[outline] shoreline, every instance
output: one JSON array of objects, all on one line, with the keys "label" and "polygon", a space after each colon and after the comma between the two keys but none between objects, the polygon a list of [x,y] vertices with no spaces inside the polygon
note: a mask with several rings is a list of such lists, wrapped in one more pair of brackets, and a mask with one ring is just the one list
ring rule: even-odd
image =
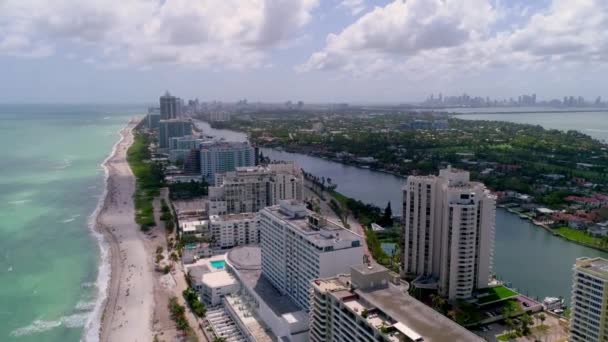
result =
[{"label": "shoreline", "polygon": [[99,218],[106,205],[108,193],[108,183],[110,176],[110,171],[106,164],[115,156],[119,146],[125,139],[123,132],[129,126],[127,125],[118,132],[120,136],[119,140],[114,144],[110,153],[101,164],[104,171],[103,191],[99,198],[98,203],[95,209],[88,219],[88,225],[95,239],[97,240],[100,252],[99,261],[98,274],[95,280],[95,284],[98,290],[94,308],[87,320],[84,327],[83,336],[84,341],[99,341],[101,326],[106,304],[108,287],[111,275],[110,249],[110,244],[104,232],[99,229]]},{"label": "shoreline", "polygon": [[[144,246],[144,240],[139,227],[134,220],[133,195],[135,188],[135,179],[126,160],[126,153],[133,141],[133,130],[138,121],[130,120],[127,126],[120,131],[121,138],[114,146],[111,154],[102,164],[106,173],[104,196],[94,221],[94,230],[104,238],[100,245],[102,256],[97,285],[106,279],[105,288],[99,287],[101,297],[86,327],[85,340],[114,341],[152,341],[152,315],[154,304],[152,289],[153,270]],[[109,271],[109,276],[104,278],[104,271]]]}]

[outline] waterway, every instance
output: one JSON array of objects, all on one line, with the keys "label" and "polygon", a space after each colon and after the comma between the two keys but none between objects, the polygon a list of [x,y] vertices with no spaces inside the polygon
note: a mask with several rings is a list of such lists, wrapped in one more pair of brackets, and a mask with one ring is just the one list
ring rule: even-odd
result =
[{"label": "waterway", "polygon": [[[562,296],[569,303],[571,287],[572,266],[578,256],[602,256],[608,258],[608,254],[566,241],[502,209],[497,209],[494,266],[494,270],[499,278],[510,283],[521,292],[541,299],[547,296]],[[276,160],[294,160],[305,170],[319,176],[330,177],[338,186],[338,191],[356,199],[383,207],[390,201],[395,214],[401,214],[401,188],[405,179],[384,173],[360,168],[306,155],[262,148],[264,155]],[[213,129],[206,123],[198,123],[206,134],[224,138],[228,140],[245,140],[247,135],[237,132]],[[517,120],[525,124],[524,114],[473,114],[465,116],[469,119],[502,120],[504,115],[518,116]],[[549,114],[542,114],[545,121],[558,125],[556,118]],[[578,129],[585,131],[579,120],[573,120],[579,122],[579,126],[572,125],[566,129]],[[602,118],[602,113],[579,113],[575,115],[593,115]],[[559,116],[563,113],[555,113]],[[562,128],[546,126],[550,128]]]}]

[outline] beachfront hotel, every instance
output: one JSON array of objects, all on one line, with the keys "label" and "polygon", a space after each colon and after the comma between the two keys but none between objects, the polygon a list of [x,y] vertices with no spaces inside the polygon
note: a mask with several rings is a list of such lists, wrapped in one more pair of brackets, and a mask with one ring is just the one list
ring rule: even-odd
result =
[{"label": "beachfront hotel", "polygon": [[200,166],[202,177],[212,184],[215,184],[215,175],[217,174],[236,170],[237,167],[241,167],[254,166],[255,162],[255,150],[248,142],[235,142],[211,141],[200,144]]},{"label": "beachfront hotel", "polygon": [[402,268],[405,278],[414,279],[414,285],[418,288],[436,289],[442,295],[450,299],[464,299],[472,297],[475,290],[488,287],[492,273],[496,199],[482,183],[471,182],[469,172],[449,168],[441,170],[439,176],[409,176],[403,191],[403,207],[404,231]]},{"label": "beachfront hotel", "polygon": [[211,215],[209,218],[209,231],[214,247],[225,248],[231,248],[237,246],[252,244],[258,244],[260,240],[259,217],[258,213],[240,213],[242,214],[219,215]]},{"label": "beachfront hotel", "polygon": [[301,309],[308,310],[311,283],[313,279],[328,277],[348,272],[350,266],[361,263],[363,256],[362,237],[355,234],[337,223],[331,222],[311,211],[301,202],[293,200],[284,200],[278,205],[267,207],[260,211],[261,246],[262,258],[262,274],[283,294],[287,294]]},{"label": "beachfront hotel", "polygon": [[192,134],[193,125],[191,121],[186,119],[172,119],[168,120],[161,120],[159,123],[159,133],[158,137],[159,145],[158,147],[162,149],[168,149],[170,146],[170,142],[171,138],[178,137],[188,136]]},{"label": "beachfront hotel", "polygon": [[582,257],[577,259],[573,269],[573,279],[571,303],[570,336],[569,341],[577,342],[590,341],[604,341],[608,340],[608,260],[599,257],[593,258]]},{"label": "beachfront hotel", "polygon": [[351,266],[350,275],[339,275],[323,279],[314,280],[312,284],[313,290],[310,299],[310,325],[309,338],[311,342],[334,341],[388,341],[463,342],[484,341],[482,339],[433,309],[407,294],[407,284],[399,280],[397,276],[391,276],[389,270],[373,262]]},{"label": "beachfront hotel", "polygon": [[235,171],[216,174],[216,186],[209,188],[209,213],[213,215],[234,214],[252,212],[257,212],[265,207],[275,205],[281,200],[295,199],[302,200],[303,176],[299,167],[293,163],[274,163],[266,166],[248,167],[238,167]]}]

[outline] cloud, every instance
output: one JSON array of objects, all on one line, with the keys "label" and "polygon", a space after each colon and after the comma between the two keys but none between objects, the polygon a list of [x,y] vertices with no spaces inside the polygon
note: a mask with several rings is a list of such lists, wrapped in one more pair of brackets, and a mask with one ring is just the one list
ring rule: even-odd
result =
[{"label": "cloud", "polygon": [[507,18],[515,13],[523,13],[522,8],[515,11],[490,0],[396,0],[383,7],[376,7],[337,34],[328,34],[324,48],[312,54],[305,63],[297,67],[298,71],[335,70],[359,76],[401,72],[418,77],[433,76],[449,77],[449,74],[475,72],[490,68],[513,67],[522,69],[531,68],[552,67],[558,63],[564,64],[608,62],[608,0],[553,0],[548,7],[537,9],[525,8],[527,18],[520,24],[505,27],[504,22],[517,22],[523,18]]},{"label": "cloud", "polygon": [[102,51],[101,58],[113,63],[138,64],[172,63],[204,66],[237,68],[261,65],[268,50],[297,38],[302,34],[301,30],[310,22],[313,10],[318,6],[318,0],[164,0],[121,0],[119,5],[110,5],[107,0],[89,0],[85,1],[69,0],[0,0],[0,54],[23,55],[42,55],[41,50],[52,54],[52,47],[68,43],[97,47]]},{"label": "cloud", "polygon": [[351,15],[355,16],[359,14],[363,11],[365,10],[366,6],[364,0],[342,0],[338,7],[344,8],[350,11]]}]

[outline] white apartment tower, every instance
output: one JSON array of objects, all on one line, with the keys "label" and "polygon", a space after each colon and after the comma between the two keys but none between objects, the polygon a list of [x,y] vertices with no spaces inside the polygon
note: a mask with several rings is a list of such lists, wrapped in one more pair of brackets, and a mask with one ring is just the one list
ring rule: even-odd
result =
[{"label": "white apartment tower", "polygon": [[361,263],[363,256],[362,238],[334,222],[329,221],[306,208],[302,202],[284,200],[278,205],[267,207],[260,211],[261,248],[262,256],[262,274],[282,293],[288,295],[301,309],[308,310],[312,279],[329,277],[348,272],[350,266]]},{"label": "white apartment tower", "polygon": [[301,171],[295,163],[279,163],[266,166],[248,167],[239,167],[235,171],[216,174],[216,186],[209,188],[209,215],[220,215],[256,212],[265,207],[275,205],[281,200],[302,200],[303,177]]},{"label": "white apartment tower", "polygon": [[482,183],[471,182],[469,172],[449,168],[441,170],[439,176],[409,176],[403,191],[403,213],[404,231],[402,271],[404,276],[414,279],[415,285],[424,288],[436,288],[440,294],[451,299],[461,299],[470,298],[475,290],[487,287],[492,274],[496,199]]},{"label": "white apartment tower", "polygon": [[209,218],[209,232],[212,238],[213,247],[227,248],[231,248],[236,246],[252,244],[258,244],[260,240],[259,221],[259,215],[256,213],[241,213],[243,214],[219,215],[211,215]]},{"label": "white apartment tower", "polygon": [[590,341],[608,341],[608,260],[601,258],[589,258],[583,257],[577,259],[574,268],[571,303],[570,336],[569,341],[577,342]]}]

